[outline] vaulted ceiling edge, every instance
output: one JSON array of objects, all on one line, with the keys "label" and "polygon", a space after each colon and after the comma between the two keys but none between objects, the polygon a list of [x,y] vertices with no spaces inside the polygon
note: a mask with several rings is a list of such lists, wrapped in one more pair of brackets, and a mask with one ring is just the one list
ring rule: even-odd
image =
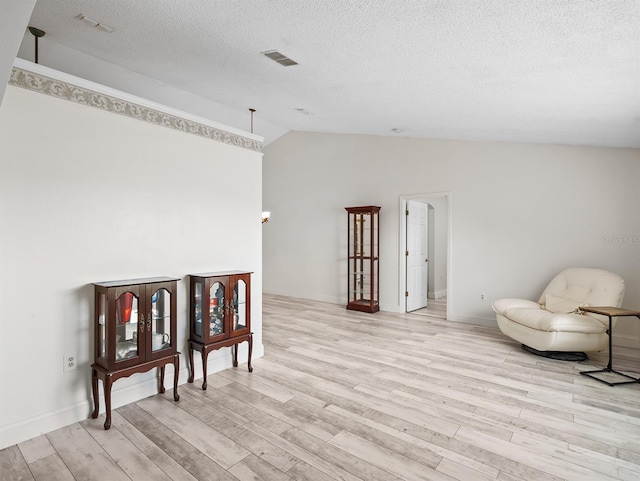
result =
[{"label": "vaulted ceiling edge", "polygon": [[186,118],[98,92],[13,66],[9,81],[9,85],[22,88],[98,109],[180,131],[243,148],[256,151],[262,151],[262,143],[258,141]]}]

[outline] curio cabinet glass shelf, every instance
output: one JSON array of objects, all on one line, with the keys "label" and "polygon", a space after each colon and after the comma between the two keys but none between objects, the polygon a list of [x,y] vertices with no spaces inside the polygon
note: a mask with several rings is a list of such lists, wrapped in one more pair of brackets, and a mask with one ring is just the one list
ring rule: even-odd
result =
[{"label": "curio cabinet glass shelf", "polygon": [[345,207],[348,214],[348,298],[347,309],[372,313],[379,311],[379,216],[380,206],[362,206],[360,207]]},{"label": "curio cabinet glass shelf", "polygon": [[103,380],[106,411],[105,429],[109,429],[111,424],[111,390],[113,382],[120,378],[148,371],[156,366],[160,370],[159,391],[164,394],[164,377],[165,365],[171,363],[174,367],[174,400],[180,400],[177,389],[179,370],[179,355],[176,338],[176,284],[178,279],[167,277],[148,278],[95,283],[94,350],[94,364],[92,364],[92,386],[94,402],[93,418],[97,418],[99,411],[98,380]]}]

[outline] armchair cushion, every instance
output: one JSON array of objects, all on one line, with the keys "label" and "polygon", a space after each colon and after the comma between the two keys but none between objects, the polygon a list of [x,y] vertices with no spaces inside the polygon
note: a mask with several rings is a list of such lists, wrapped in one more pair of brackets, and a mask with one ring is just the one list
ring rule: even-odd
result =
[{"label": "armchair cushion", "polygon": [[532,301],[521,299],[501,299],[493,303],[493,308],[495,312],[507,318],[516,323],[538,331],[550,332],[559,331],[601,334],[606,331],[606,325],[599,320],[585,315],[570,313],[555,313],[544,309],[538,304]]},{"label": "armchair cushion", "polygon": [[545,297],[545,303],[543,308],[553,313],[575,313],[581,307],[585,307],[590,304],[559,297],[557,297],[551,294],[547,293]]}]

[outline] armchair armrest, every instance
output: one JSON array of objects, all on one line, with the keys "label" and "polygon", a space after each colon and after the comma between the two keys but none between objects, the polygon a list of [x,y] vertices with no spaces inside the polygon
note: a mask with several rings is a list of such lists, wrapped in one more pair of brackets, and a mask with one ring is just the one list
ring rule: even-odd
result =
[{"label": "armchair armrest", "polygon": [[515,308],[519,308],[540,309],[541,305],[534,301],[524,299],[514,298],[505,298],[497,300],[492,303],[492,307],[495,312],[503,315],[507,310]]}]

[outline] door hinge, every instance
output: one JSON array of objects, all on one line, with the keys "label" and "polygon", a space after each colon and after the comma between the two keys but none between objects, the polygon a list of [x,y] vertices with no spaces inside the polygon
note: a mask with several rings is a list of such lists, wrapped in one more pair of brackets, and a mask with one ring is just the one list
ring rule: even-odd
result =
[{"label": "door hinge", "polygon": [[405,215],[408,216],[409,215],[409,211],[408,208],[405,212]]},{"label": "door hinge", "polygon": [[408,297],[409,294],[408,291],[405,291],[405,297]]},{"label": "door hinge", "polygon": [[409,255],[409,251],[407,250],[405,255],[408,256]]}]

